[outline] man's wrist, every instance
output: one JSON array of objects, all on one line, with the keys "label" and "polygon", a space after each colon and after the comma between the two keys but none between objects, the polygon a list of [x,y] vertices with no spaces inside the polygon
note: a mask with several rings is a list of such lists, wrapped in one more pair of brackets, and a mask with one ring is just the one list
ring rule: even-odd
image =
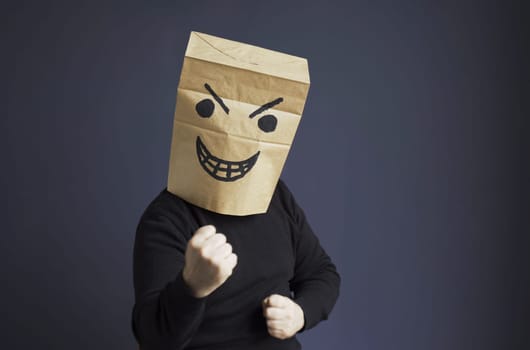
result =
[{"label": "man's wrist", "polygon": [[196,297],[196,295],[194,292],[194,291],[189,282],[188,276],[185,268],[183,268],[182,273],[182,278],[186,289],[189,295]]}]

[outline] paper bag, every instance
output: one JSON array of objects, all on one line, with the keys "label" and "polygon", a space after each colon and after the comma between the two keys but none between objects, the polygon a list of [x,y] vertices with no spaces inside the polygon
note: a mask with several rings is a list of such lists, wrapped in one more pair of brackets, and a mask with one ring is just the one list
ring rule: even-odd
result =
[{"label": "paper bag", "polygon": [[195,205],[217,213],[241,216],[266,212],[283,167],[301,117],[309,87],[309,73],[306,59],[192,31],[186,51],[177,92],[170,157],[168,181],[168,191]]}]

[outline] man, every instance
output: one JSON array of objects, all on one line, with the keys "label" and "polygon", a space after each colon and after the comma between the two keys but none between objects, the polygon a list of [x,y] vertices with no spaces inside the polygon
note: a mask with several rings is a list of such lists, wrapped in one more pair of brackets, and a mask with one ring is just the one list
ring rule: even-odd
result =
[{"label": "man", "polygon": [[328,318],[339,294],[340,278],[335,266],[320,244],[290,191],[279,177],[303,109],[309,85],[307,61],[300,58],[192,31],[186,53],[177,95],[168,185],[150,204],[140,219],[136,235],[134,254],[134,278],[136,302],[133,311],[133,332],[142,349],[301,349],[295,335]]}]

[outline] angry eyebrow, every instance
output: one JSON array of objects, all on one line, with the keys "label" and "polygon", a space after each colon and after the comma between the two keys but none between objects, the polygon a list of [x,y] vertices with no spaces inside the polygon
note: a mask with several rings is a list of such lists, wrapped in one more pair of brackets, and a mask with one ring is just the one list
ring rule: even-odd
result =
[{"label": "angry eyebrow", "polygon": [[209,84],[205,83],[204,86],[212,96],[220,105],[222,107],[226,114],[229,114],[229,109],[224,103],[222,100],[214,91],[210,86]]},{"label": "angry eyebrow", "polygon": [[249,118],[253,118],[257,115],[261,113],[270,108],[271,108],[280,103],[283,102],[283,98],[281,97],[280,97],[276,99],[263,105],[249,115]]}]

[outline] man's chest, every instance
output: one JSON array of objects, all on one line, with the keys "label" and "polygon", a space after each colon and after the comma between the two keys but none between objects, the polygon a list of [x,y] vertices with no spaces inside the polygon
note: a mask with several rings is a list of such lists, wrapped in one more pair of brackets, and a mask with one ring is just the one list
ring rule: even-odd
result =
[{"label": "man's chest", "polygon": [[211,295],[214,302],[217,298],[225,300],[232,297],[240,297],[243,293],[257,294],[261,293],[278,292],[282,294],[288,294],[288,281],[293,277],[295,258],[292,240],[292,234],[288,219],[279,215],[256,215],[243,217],[221,216],[214,214],[204,213],[197,217],[199,226],[210,224],[214,225],[219,233],[226,235],[228,243],[232,245],[233,251],[238,257],[238,262],[232,274],[224,284]]}]

